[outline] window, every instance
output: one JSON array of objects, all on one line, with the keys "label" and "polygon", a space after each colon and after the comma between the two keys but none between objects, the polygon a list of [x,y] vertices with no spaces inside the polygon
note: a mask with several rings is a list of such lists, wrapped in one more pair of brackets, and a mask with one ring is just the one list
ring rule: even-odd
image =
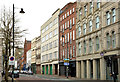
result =
[{"label": "window", "polygon": [[57,59],[57,51],[55,51],[54,54],[54,59]]},{"label": "window", "polygon": [[65,14],[65,19],[66,17],[66,12]]},{"label": "window", "polygon": [[43,34],[45,31],[45,29],[43,29],[42,32]]},{"label": "window", "polygon": [[68,40],[67,41],[69,42],[69,33],[67,33],[67,38]]},{"label": "window", "polygon": [[74,9],[73,7],[73,11],[74,13]]},{"label": "window", "polygon": [[63,21],[64,19],[64,14],[63,16]]},{"label": "window", "polygon": [[78,32],[79,38],[81,34],[81,27],[79,25]]},{"label": "window", "polygon": [[91,1],[90,4],[90,13],[92,13],[93,9],[93,1]]},{"label": "window", "polygon": [[72,20],[70,18],[70,30],[72,27]]},{"label": "window", "polygon": [[74,17],[73,18],[73,26],[75,24]]},{"label": "window", "polygon": [[71,9],[70,11],[70,15],[72,13]]},{"label": "window", "polygon": [[67,57],[69,60],[69,46],[67,49],[67,54],[68,52]]},{"label": "window", "polygon": [[51,61],[52,57],[52,53],[49,53],[49,58]]},{"label": "window", "polygon": [[64,45],[64,36],[63,38],[63,47]]},{"label": "window", "polygon": [[69,27],[69,22],[68,20],[67,27]]},{"label": "window", "polygon": [[60,41],[62,45],[62,37],[60,37]]},{"label": "window", "polygon": [[52,32],[50,32],[49,35],[50,39],[52,36]]},{"label": "window", "polygon": [[100,0],[97,0],[97,8],[100,8]]},{"label": "window", "polygon": [[52,47],[52,43],[53,42],[49,43],[49,49],[53,48]]},{"label": "window", "polygon": [[65,30],[67,28],[66,23],[65,21]]},{"label": "window", "polygon": [[92,50],[92,41],[90,37],[89,42],[89,51],[91,54]]},{"label": "window", "polygon": [[97,35],[96,40],[96,51],[100,50],[99,49],[99,37]]},{"label": "window", "polygon": [[63,60],[64,58],[64,48],[63,50]]},{"label": "window", "polygon": [[97,15],[96,20],[96,28],[99,28],[99,17]]},{"label": "window", "polygon": [[70,59],[72,59],[72,47],[70,45]]},{"label": "window", "polygon": [[57,40],[54,41],[54,46],[57,47]]},{"label": "window", "polygon": [[70,32],[70,45],[72,42],[72,32]]},{"label": "window", "polygon": [[90,19],[89,24],[89,32],[93,31],[92,30],[92,21]]},{"label": "window", "polygon": [[62,54],[63,56],[62,51],[61,49],[60,55],[61,53],[60,57],[62,60]]},{"label": "window", "polygon": [[48,30],[48,26],[46,26],[46,32]]},{"label": "window", "polygon": [[82,13],[82,9],[80,9],[79,12],[79,20],[80,20]]},{"label": "window", "polygon": [[69,10],[67,13],[67,16],[69,16]]},{"label": "window", "polygon": [[75,57],[75,46],[73,46],[73,57]]},{"label": "window", "polygon": [[67,49],[65,47],[65,58],[67,58]]},{"label": "window", "polygon": [[84,41],[84,54],[86,54],[86,41]]},{"label": "window", "polygon": [[65,33],[65,44],[67,42],[67,38]]},{"label": "window", "polygon": [[86,24],[84,22],[83,29],[83,34],[86,34]]},{"label": "window", "polygon": [[115,8],[113,8],[112,11],[112,22],[115,23],[116,17]]},{"label": "window", "polygon": [[48,54],[46,54],[46,61],[48,61]]},{"label": "window", "polygon": [[54,35],[57,35],[57,29],[54,30]]},{"label": "window", "polygon": [[48,43],[46,46],[46,50],[48,50]]},{"label": "window", "polygon": [[46,36],[46,40],[48,40],[48,33]]},{"label": "window", "polygon": [[75,31],[73,29],[73,40],[75,40]]},{"label": "window", "polygon": [[106,12],[107,18],[107,25],[110,25],[110,13],[108,12]]},{"label": "window", "polygon": [[52,26],[52,21],[50,24],[50,29]]},{"label": "window", "polygon": [[111,48],[110,47],[110,38],[109,33],[106,34],[107,42],[107,49]]},{"label": "window", "polygon": [[78,45],[79,47],[79,56],[81,53],[81,45],[80,41]]},{"label": "window", "polygon": [[87,6],[84,6],[84,16],[86,16],[87,12]]},{"label": "window", "polygon": [[64,31],[64,23],[63,25],[63,33]]},{"label": "window", "polygon": [[116,47],[116,43],[115,32],[113,30],[112,35],[112,47],[115,48]]}]

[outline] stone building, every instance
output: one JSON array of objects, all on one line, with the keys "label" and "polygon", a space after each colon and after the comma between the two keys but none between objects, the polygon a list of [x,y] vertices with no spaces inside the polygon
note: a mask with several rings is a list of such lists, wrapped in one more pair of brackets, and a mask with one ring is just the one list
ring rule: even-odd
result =
[{"label": "stone building", "polygon": [[[60,10],[59,19],[59,69],[60,67],[59,71],[59,75],[64,75],[65,77],[65,75],[69,76],[67,75],[74,77],[76,76],[76,35],[75,37],[76,33],[76,9],[77,3],[75,2],[71,2],[67,4]],[[64,60],[68,60],[69,62],[69,66],[68,66],[64,64]]]},{"label": "stone building", "polygon": [[77,20],[76,33],[76,49],[77,47],[76,53],[77,57],[76,58],[76,75],[78,78],[87,79],[95,79],[106,80],[110,80],[113,78],[109,75],[112,74],[114,72],[117,76],[120,81],[120,26],[120,6],[119,4],[120,2],[101,2],[98,0],[95,3],[95,0],[91,0],[90,2],[80,2],[80,0],[78,0],[77,5],[77,17],[76,22]]},{"label": "stone building", "polygon": [[58,17],[60,10],[61,9],[57,9],[52,15],[52,17],[47,20],[41,27],[41,72],[44,74],[49,74],[51,75],[58,74],[59,67],[58,62],[59,64],[58,50],[59,46],[58,48],[58,27],[59,29],[58,24]]}]

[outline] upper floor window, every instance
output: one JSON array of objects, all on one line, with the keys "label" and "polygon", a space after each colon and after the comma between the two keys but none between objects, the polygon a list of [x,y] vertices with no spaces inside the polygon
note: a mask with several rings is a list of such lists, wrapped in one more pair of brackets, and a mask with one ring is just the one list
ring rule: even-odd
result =
[{"label": "upper floor window", "polygon": [[66,23],[65,21],[65,30],[67,28]]},{"label": "upper floor window", "polygon": [[67,42],[67,38],[65,33],[65,44]]},{"label": "upper floor window", "polygon": [[63,38],[63,47],[64,45],[64,36]]},{"label": "upper floor window", "polygon": [[70,28],[72,28],[72,20],[70,18]]},{"label": "upper floor window", "polygon": [[73,11],[74,13],[74,9],[73,7]]},{"label": "upper floor window", "polygon": [[92,13],[93,9],[93,1],[91,1],[90,4],[90,13]]},{"label": "upper floor window", "polygon": [[66,12],[65,14],[65,19],[66,17]]},{"label": "upper floor window", "polygon": [[115,32],[113,30],[112,35],[112,47],[115,48],[116,46],[116,41]]},{"label": "upper floor window", "polygon": [[67,16],[69,16],[69,10],[67,13]]},{"label": "upper floor window", "polygon": [[75,31],[73,29],[73,40],[75,40]]},{"label": "upper floor window", "polygon": [[84,41],[84,55],[86,52],[86,41]]},{"label": "upper floor window", "polygon": [[109,33],[106,34],[107,42],[107,49],[111,48],[110,47],[110,37]]},{"label": "upper floor window", "polygon": [[89,42],[89,51],[91,54],[92,50],[92,41],[90,37]]},{"label": "upper floor window", "polygon": [[114,7],[112,10],[112,22],[115,23],[116,17],[116,12]]},{"label": "upper floor window", "polygon": [[69,21],[68,19],[67,27],[69,27]]},{"label": "upper floor window", "polygon": [[81,32],[81,27],[79,25],[78,30],[78,35],[80,38]]},{"label": "upper floor window", "polygon": [[107,25],[110,25],[110,15],[109,10],[107,13],[106,11],[107,19]]},{"label": "upper floor window", "polygon": [[50,39],[52,36],[52,32],[50,32],[49,35]]},{"label": "upper floor window", "polygon": [[63,25],[63,33],[64,31],[64,23]]},{"label": "upper floor window", "polygon": [[63,18],[64,20],[64,16],[63,14]]},{"label": "upper floor window", "polygon": [[83,34],[86,34],[86,24],[84,22],[83,27]]},{"label": "upper floor window", "polygon": [[64,58],[64,48],[63,50],[63,60]]},{"label": "upper floor window", "polygon": [[67,33],[67,42],[69,42],[69,33]]},{"label": "upper floor window", "polygon": [[73,26],[75,24],[74,17],[73,18]]},{"label": "upper floor window", "polygon": [[97,8],[100,8],[100,0],[97,0]]},{"label": "upper floor window", "polygon": [[72,13],[71,9],[70,11],[70,15]]},{"label": "upper floor window", "polygon": [[67,49],[65,47],[65,58],[67,58]]},{"label": "upper floor window", "polygon": [[79,20],[81,17],[82,13],[82,9],[80,9],[79,12]]},{"label": "upper floor window", "polygon": [[79,47],[79,56],[81,53],[81,45],[80,41],[78,45]]},{"label": "upper floor window", "polygon": [[90,19],[89,24],[89,32],[93,31],[92,30],[92,21]]},{"label": "upper floor window", "polygon": [[96,19],[96,28],[99,28],[99,16],[97,16]]},{"label": "upper floor window", "polygon": [[72,42],[72,32],[70,32],[70,45]]},{"label": "upper floor window", "polygon": [[99,37],[97,35],[96,40],[96,51],[100,50],[99,49]]},{"label": "upper floor window", "polygon": [[88,15],[87,14],[87,6],[85,4],[84,9],[84,16]]}]

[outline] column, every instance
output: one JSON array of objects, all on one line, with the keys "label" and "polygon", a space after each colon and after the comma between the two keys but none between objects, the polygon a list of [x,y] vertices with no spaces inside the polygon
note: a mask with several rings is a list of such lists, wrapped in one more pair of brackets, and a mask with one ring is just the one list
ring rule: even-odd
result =
[{"label": "column", "polygon": [[80,62],[77,61],[76,64],[76,77],[79,78],[80,78],[80,73],[81,75],[80,70]]},{"label": "column", "polygon": [[105,62],[106,63],[104,58],[101,58],[100,61],[100,79],[102,80],[106,80],[106,67],[105,64],[106,66]]},{"label": "column", "polygon": [[52,75],[55,75],[55,64],[52,64]]},{"label": "column", "polygon": [[96,80],[97,78],[97,69],[96,60],[93,60],[93,79]]},{"label": "column", "polygon": [[81,78],[85,78],[85,73],[84,75],[85,72],[85,68],[84,63],[85,62],[81,61]]},{"label": "column", "polygon": [[90,68],[91,70],[90,62],[91,61],[87,60],[87,79],[90,79]]}]

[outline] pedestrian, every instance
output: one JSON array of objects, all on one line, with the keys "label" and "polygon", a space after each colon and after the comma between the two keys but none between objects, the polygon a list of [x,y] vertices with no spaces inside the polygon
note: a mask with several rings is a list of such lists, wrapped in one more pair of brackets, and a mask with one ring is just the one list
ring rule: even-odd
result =
[{"label": "pedestrian", "polygon": [[117,76],[118,75],[114,72],[113,71],[112,76],[114,80],[114,82],[116,82]]}]

